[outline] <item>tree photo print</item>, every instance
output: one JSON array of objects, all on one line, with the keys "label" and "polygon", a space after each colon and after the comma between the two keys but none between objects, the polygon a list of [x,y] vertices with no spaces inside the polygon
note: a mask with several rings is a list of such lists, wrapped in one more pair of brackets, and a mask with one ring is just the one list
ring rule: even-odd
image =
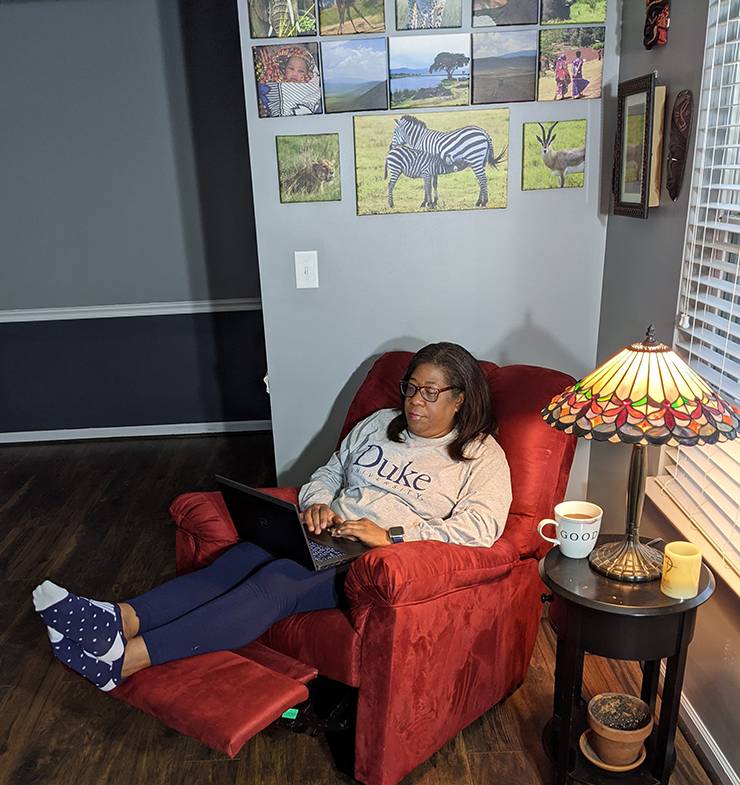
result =
[{"label": "tree photo print", "polygon": [[390,38],[389,46],[391,109],[399,109],[423,107],[468,105],[469,101],[470,75],[470,36],[466,34],[443,35]]},{"label": "tree photo print", "polygon": [[357,208],[357,215],[458,210],[505,207],[507,203],[509,110],[502,108],[461,112],[440,112],[411,114],[354,116],[354,123]]}]

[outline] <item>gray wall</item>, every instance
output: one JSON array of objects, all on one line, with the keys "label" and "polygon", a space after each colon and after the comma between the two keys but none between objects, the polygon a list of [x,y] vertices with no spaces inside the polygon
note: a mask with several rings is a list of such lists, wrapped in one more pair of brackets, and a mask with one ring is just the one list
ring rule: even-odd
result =
[{"label": "gray wall", "polygon": [[[182,15],[175,0],[66,0],[62,2],[0,3],[0,90],[4,114],[0,129],[0,167],[6,187],[0,191],[0,236],[3,242],[0,269],[0,310],[245,297],[259,297],[247,150],[243,140],[243,108],[238,68],[229,82],[228,68],[213,72],[229,58],[238,63],[237,37],[213,23],[234,10],[223,2],[182,3]],[[200,22],[200,36],[221,35],[202,46],[192,34]]]},{"label": "gray wall", "polygon": [[[255,209],[277,467],[281,482],[299,482],[331,452],[349,401],[374,357],[389,348],[416,349],[426,342],[445,339],[460,342],[480,357],[503,363],[533,363],[561,369],[577,376],[594,366],[606,222],[599,210],[602,102],[598,101],[512,104],[510,117],[509,206],[504,210],[356,217],[351,115],[258,119],[246,4],[239,3],[248,127],[255,194]],[[520,190],[522,122],[583,117],[589,118],[588,155],[591,163],[585,189],[525,193]],[[275,134],[321,133],[339,131],[343,200],[337,203],[280,205],[275,148]],[[295,290],[293,251],[318,249],[321,287],[314,290]],[[613,91],[617,69],[617,6],[610,2],[605,64],[605,85]],[[573,475],[573,493],[583,494],[588,452],[582,446]],[[386,20],[393,36],[393,5],[386,3]],[[464,31],[469,30],[470,4],[463,10]]]},{"label": "gray wall", "polygon": [[[682,192],[677,203],[671,203],[664,188],[661,193],[661,206],[651,211],[647,221],[609,215],[598,347],[599,362],[633,340],[642,338],[646,324],[653,321],[658,337],[671,343],[677,301],[690,181],[690,161]],[[684,692],[734,768],[740,773],[740,718],[736,707],[740,704],[740,674],[736,665],[740,656],[740,626],[737,615],[737,595],[722,584],[711,601],[699,611],[695,637],[689,653]],[[645,4],[631,1],[624,4],[621,41],[620,82],[657,69],[660,83],[668,86],[670,108],[678,91],[691,88],[698,104],[708,0],[674,1],[667,46],[648,53],[641,44]],[[605,508],[605,529],[612,531],[624,530],[625,498],[630,449],[627,445],[592,444],[588,490],[589,498]],[[683,538],[648,501],[643,517],[641,533],[670,541]],[[617,109],[612,102],[607,109],[612,127]]]},{"label": "gray wall", "polygon": [[229,313],[3,323],[5,310],[250,297],[260,297],[236,7],[222,0],[66,0],[62,2],[0,3],[0,173],[0,357],[16,384],[0,386],[0,433],[270,419],[269,404],[262,382],[266,369],[261,311]]},{"label": "gray wall", "polygon": [[[661,207],[651,210],[649,219],[644,221],[611,214],[608,223],[598,343],[598,360],[602,361],[628,343],[642,338],[649,323],[654,323],[657,337],[669,344],[672,340],[682,258],[691,169],[691,160],[687,164],[684,186],[677,202],[673,204],[663,186],[661,193]],[[708,2],[704,0],[673,3],[668,45],[648,52],[641,43],[645,16],[643,3],[625,2],[623,10],[619,80],[623,81],[657,70],[659,83],[668,86],[667,122],[675,95],[682,89],[691,88],[698,102]],[[589,480],[589,496],[605,509],[607,527],[618,531],[623,522],[625,488],[620,482],[628,467],[630,449],[627,445],[593,444]],[[617,101],[613,100],[607,106],[610,128],[614,127]],[[605,162],[611,171],[611,155]],[[689,149],[693,151],[694,130]]]}]

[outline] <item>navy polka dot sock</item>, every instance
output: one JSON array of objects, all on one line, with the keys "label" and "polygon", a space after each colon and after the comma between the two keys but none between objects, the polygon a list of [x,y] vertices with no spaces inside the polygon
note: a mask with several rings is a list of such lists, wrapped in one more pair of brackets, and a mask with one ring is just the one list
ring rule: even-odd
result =
[{"label": "navy polka dot sock", "polygon": [[81,649],[96,658],[110,664],[122,658],[126,641],[123,632],[123,626],[120,611],[117,605],[88,599],[74,594],[47,580],[34,590],[33,595],[34,606],[47,626],[66,638],[80,645]]},{"label": "navy polka dot sock", "polygon": [[61,635],[51,628],[47,627],[54,655],[64,664],[103,691],[110,691],[120,684],[122,680],[121,672],[123,656],[113,663],[107,663],[85,652],[79,644]]}]

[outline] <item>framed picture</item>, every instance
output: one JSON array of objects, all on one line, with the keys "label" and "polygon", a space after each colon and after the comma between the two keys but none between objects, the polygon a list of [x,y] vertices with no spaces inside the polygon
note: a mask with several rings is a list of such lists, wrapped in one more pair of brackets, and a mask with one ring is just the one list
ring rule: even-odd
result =
[{"label": "framed picture", "polygon": [[539,6],[540,0],[472,0],[472,21],[473,27],[537,24],[539,20]]},{"label": "framed picture", "polygon": [[603,58],[605,33],[605,27],[581,27],[561,29],[545,30],[540,31],[540,54],[538,88],[538,101],[600,98],[602,90]]},{"label": "framed picture", "polygon": [[507,205],[509,113],[507,108],[395,115],[390,114],[354,116],[357,215],[503,208]]},{"label": "framed picture", "polygon": [[278,38],[311,35],[315,36],[317,32],[316,15],[316,0],[282,0],[278,4],[272,0],[248,0],[247,4],[252,38]]},{"label": "framed picture", "polygon": [[385,38],[351,38],[346,40],[323,41],[321,45],[322,74],[325,111],[329,113],[374,110],[383,110],[388,108],[388,64]]},{"label": "framed picture", "polygon": [[320,114],[322,110],[321,86],[319,72],[318,47],[316,43],[293,43],[282,45],[253,46],[253,53],[258,105],[259,117],[281,117]]},{"label": "framed picture", "polygon": [[606,10],[607,0],[542,0],[542,9],[541,20],[542,24],[604,24],[606,20]]},{"label": "framed picture", "polygon": [[341,183],[339,157],[339,134],[317,134],[315,135],[277,135],[276,140],[278,174],[281,203],[333,201],[341,201]]},{"label": "framed picture", "polygon": [[564,188],[580,188],[584,187],[586,152],[587,121],[585,120],[550,121],[523,124],[522,191]]},{"label": "framed picture", "polygon": [[384,0],[319,0],[320,31],[322,35],[342,35],[360,33],[380,33],[385,31],[385,13]]},{"label": "framed picture", "polygon": [[654,72],[619,84],[618,95],[617,127],[613,179],[614,213],[644,219],[648,217],[650,202],[650,177],[652,158],[655,99],[656,86]]},{"label": "framed picture", "polygon": [[395,0],[396,14],[396,30],[415,30],[449,28],[458,28],[462,26],[462,0]]},{"label": "framed picture", "polygon": [[500,31],[486,33],[473,33],[472,38],[472,104],[499,103],[521,101],[534,101],[536,96],[538,65],[537,52],[538,34],[536,30]]},{"label": "framed picture", "polygon": [[448,34],[439,35],[393,37],[389,38],[390,89],[392,109],[469,105],[470,69],[470,34]]}]

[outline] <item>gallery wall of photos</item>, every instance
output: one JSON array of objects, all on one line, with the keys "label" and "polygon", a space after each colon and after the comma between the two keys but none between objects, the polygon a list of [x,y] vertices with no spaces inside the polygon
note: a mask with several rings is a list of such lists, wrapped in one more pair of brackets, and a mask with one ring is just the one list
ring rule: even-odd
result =
[{"label": "gallery wall of photos", "polygon": [[[499,104],[589,100],[601,98],[607,0],[472,0],[472,33],[453,32],[463,24],[462,0],[395,0],[395,19],[385,19],[385,0],[248,0],[250,31],[253,39],[292,39],[254,44],[252,50],[259,117],[265,118],[353,112],[357,215],[506,207],[508,173],[509,111]],[[522,124],[522,190],[583,187],[586,167],[586,119],[556,122]],[[340,200],[339,134],[319,133],[275,137],[282,203]],[[452,112],[415,112],[430,108],[456,107]],[[414,34],[383,35],[390,28]]]}]

